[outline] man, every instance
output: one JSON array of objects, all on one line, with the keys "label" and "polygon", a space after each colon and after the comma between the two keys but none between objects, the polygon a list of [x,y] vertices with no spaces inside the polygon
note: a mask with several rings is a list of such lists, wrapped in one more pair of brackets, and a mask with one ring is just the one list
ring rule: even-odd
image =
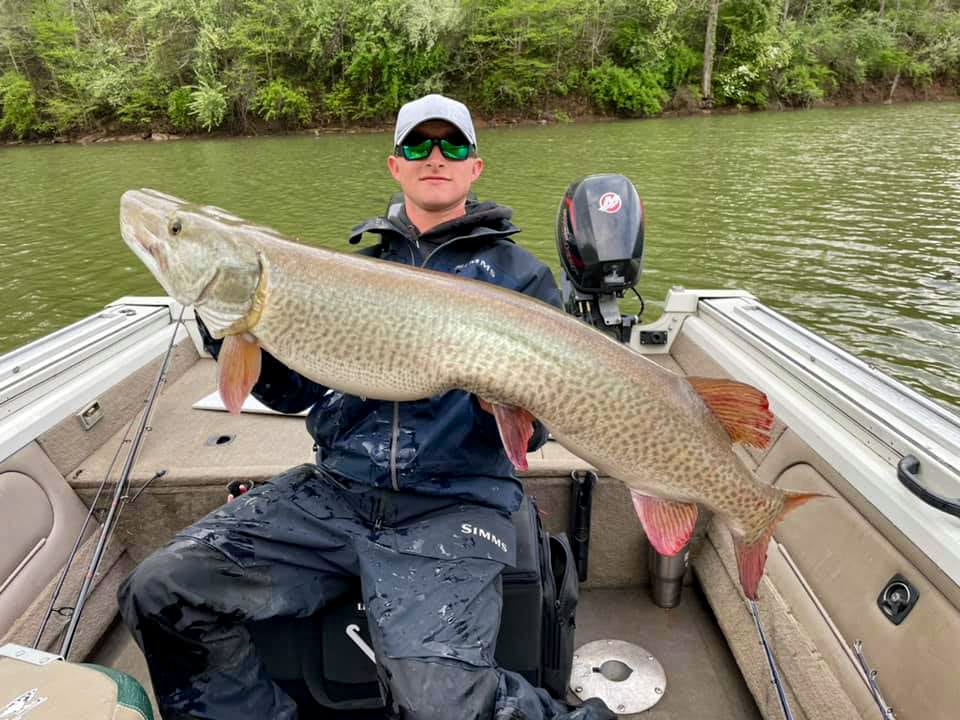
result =
[{"label": "man", "polygon": [[[188,528],[138,566],[119,591],[120,610],[146,656],[163,718],[296,718],[296,706],[267,676],[243,623],[281,615],[307,616],[344,593],[359,575],[388,713],[403,719],[477,719],[614,718],[601,702],[593,701],[572,711],[517,675],[496,667],[493,657],[501,610],[500,572],[514,562],[515,534],[510,515],[520,504],[523,492],[502,446],[495,419],[483,401],[461,390],[405,404],[368,400],[320,387],[264,353],[261,376],[252,394],[277,411],[296,412],[313,405],[306,424],[316,443],[316,464],[297,467],[248,492]],[[401,107],[388,167],[404,195],[388,214],[355,227],[352,243],[371,232],[380,242],[360,252],[384,259],[495,283],[560,306],[559,294],[549,269],[512,242],[511,211],[492,202],[466,202],[472,184],[484,170],[470,113],[462,103],[432,94]],[[547,434],[538,423],[529,447],[540,447]],[[487,531],[478,537],[464,533],[465,524]],[[206,334],[208,349],[216,356],[220,345]]]}]

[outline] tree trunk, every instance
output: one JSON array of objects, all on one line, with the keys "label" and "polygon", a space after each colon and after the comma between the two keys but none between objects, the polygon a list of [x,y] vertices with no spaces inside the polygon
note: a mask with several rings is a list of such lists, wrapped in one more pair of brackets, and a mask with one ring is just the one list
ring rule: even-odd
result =
[{"label": "tree trunk", "polygon": [[782,18],[781,16],[780,28],[781,34],[784,30],[785,26],[788,19],[789,8],[790,4],[790,0],[784,0]]},{"label": "tree trunk", "polygon": [[11,47],[8,44],[7,48],[9,56],[13,65],[14,69],[17,74],[21,74],[20,69],[18,65],[15,57]]},{"label": "tree trunk", "polygon": [[702,91],[702,105],[709,108],[713,106],[712,79],[713,64],[715,51],[716,30],[720,0],[710,0],[704,48]]},{"label": "tree trunk", "polygon": [[899,67],[892,82],[892,83],[887,101],[885,102],[888,104],[893,103],[894,95],[896,91],[901,74]]}]

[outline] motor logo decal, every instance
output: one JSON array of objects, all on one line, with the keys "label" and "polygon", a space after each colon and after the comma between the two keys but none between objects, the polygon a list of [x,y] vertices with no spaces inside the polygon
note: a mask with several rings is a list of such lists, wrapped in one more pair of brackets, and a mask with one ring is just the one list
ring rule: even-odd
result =
[{"label": "motor logo decal", "polygon": [[614,192],[606,192],[599,198],[599,210],[604,213],[611,214],[617,213],[622,208],[622,201],[620,196]]},{"label": "motor logo decal", "polygon": [[19,696],[2,708],[0,708],[0,720],[22,720],[28,712],[46,701],[47,697],[38,697],[38,689],[34,688],[26,692]]}]

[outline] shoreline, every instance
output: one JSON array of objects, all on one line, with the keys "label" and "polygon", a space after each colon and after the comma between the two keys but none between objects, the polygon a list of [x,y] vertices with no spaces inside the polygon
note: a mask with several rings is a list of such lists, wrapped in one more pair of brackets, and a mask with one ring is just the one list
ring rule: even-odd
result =
[{"label": "shoreline", "polygon": [[[732,115],[748,113],[792,112],[814,109],[826,109],[913,103],[960,101],[960,88],[954,89],[941,86],[920,90],[908,86],[899,88],[894,98],[884,99],[881,87],[861,87],[855,95],[838,96],[818,101],[807,107],[772,106],[762,109],[739,106],[727,106],[707,109],[698,106],[668,107],[657,115],[638,118],[599,114],[590,112],[572,113],[562,109],[530,115],[474,115],[474,122],[478,129],[609,122],[632,119],[652,120],[715,115]],[[82,145],[121,142],[163,142],[187,139],[234,139],[276,136],[305,135],[338,135],[367,134],[387,132],[393,129],[393,123],[371,123],[342,126],[320,125],[306,128],[284,129],[264,126],[251,132],[234,133],[228,130],[221,130],[180,133],[147,130],[133,133],[107,129],[34,140],[2,140],[3,147],[66,144]]]}]

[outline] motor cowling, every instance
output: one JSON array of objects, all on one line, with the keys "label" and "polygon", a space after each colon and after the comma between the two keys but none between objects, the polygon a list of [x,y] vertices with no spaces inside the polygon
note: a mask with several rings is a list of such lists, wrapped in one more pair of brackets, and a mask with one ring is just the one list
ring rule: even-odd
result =
[{"label": "motor cowling", "polygon": [[558,209],[556,225],[556,242],[562,269],[561,284],[567,311],[625,340],[636,317],[620,315],[618,300],[626,291],[635,287],[641,274],[644,251],[644,209],[637,190],[625,176],[617,174],[598,174],[578,178],[567,187]]}]

